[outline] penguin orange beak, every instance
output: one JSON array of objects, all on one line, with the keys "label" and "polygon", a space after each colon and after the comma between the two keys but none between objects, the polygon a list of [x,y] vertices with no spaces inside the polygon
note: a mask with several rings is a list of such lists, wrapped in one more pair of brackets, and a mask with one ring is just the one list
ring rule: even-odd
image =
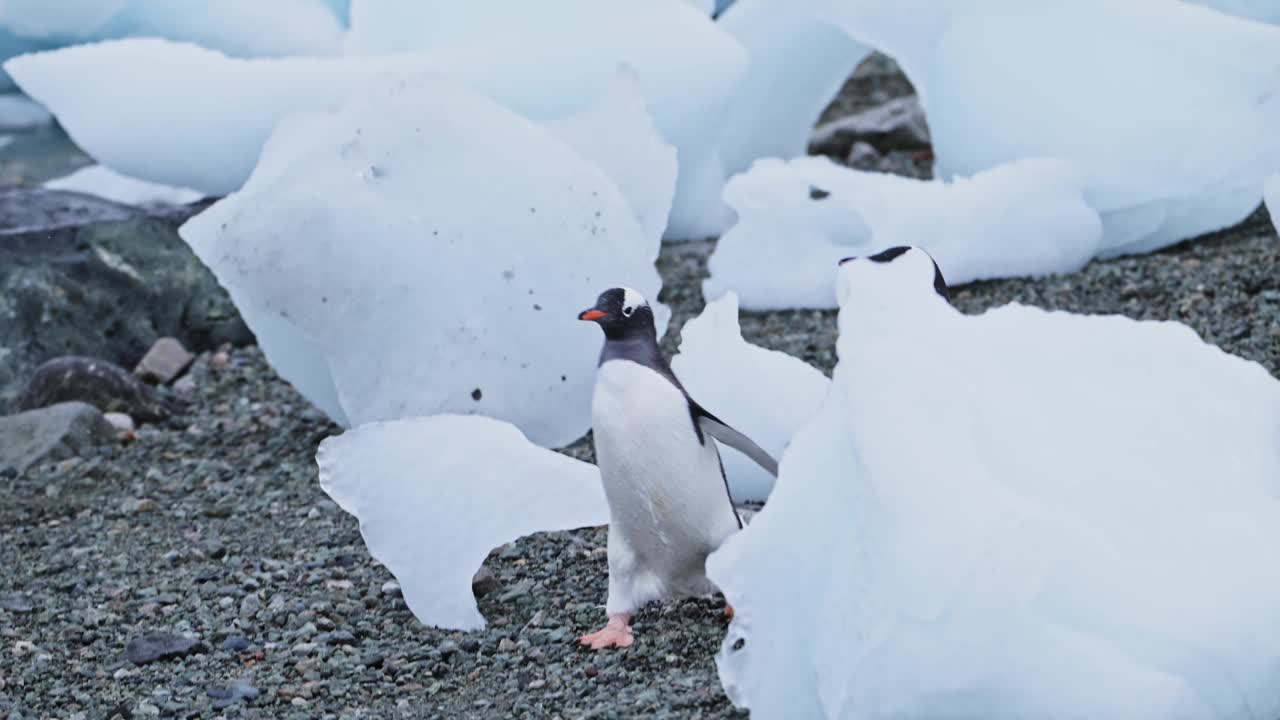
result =
[{"label": "penguin orange beak", "polygon": [[607,316],[607,313],[604,312],[597,309],[591,309],[583,312],[579,315],[579,319],[583,321],[595,321]]}]

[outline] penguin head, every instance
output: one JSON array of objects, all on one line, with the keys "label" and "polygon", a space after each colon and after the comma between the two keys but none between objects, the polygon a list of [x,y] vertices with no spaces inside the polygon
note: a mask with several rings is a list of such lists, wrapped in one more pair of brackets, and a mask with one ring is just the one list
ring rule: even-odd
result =
[{"label": "penguin head", "polygon": [[[852,301],[859,306],[887,306],[893,297],[937,297],[949,304],[949,292],[941,271],[931,256],[920,248],[898,245],[869,256],[844,258],[840,261],[837,285],[837,293],[842,306]],[[925,295],[926,289],[933,290]]]},{"label": "penguin head", "polygon": [[595,305],[579,314],[579,320],[596,322],[603,330],[607,338],[618,339],[641,336],[656,336],[653,312],[643,296],[632,288],[616,287],[605,291],[599,295]]}]

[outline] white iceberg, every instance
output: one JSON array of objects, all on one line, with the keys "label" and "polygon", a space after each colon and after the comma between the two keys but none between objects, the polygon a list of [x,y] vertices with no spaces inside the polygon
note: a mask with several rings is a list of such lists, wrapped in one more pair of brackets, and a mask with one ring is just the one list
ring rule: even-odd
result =
[{"label": "white iceberg", "polygon": [[871,49],[855,41],[815,11],[814,4],[771,0],[738,0],[719,19],[717,24],[744,46],[751,64],[734,98],[732,109],[718,135],[718,148],[726,174],[731,175],[747,170],[757,158],[791,158],[805,155],[809,138],[818,118],[860,62],[869,54]]},{"label": "white iceberg", "polygon": [[835,308],[836,300],[830,279],[833,266],[846,255],[869,255],[890,246],[911,245],[926,248],[938,261],[948,282],[958,284],[980,279],[1021,275],[1040,275],[1078,270],[1096,253],[1103,233],[1097,213],[1086,204],[1077,175],[1067,163],[1050,160],[1023,160],[950,182],[917,180],[888,174],[851,170],[822,157],[805,157],[786,162],[771,159],[759,161],[749,172],[731,179],[724,194],[739,221],[720,239],[709,261],[710,276],[703,284],[704,297],[715,298],[732,289],[747,309]]},{"label": "white iceberg", "polygon": [[[194,189],[209,195],[226,195],[239,189],[252,172],[268,136],[283,117],[297,111],[335,111],[346,99],[381,75],[391,72],[393,63],[385,61],[354,62],[328,58],[238,59],[192,45],[145,38],[79,46],[14,58],[3,65],[26,93],[52,111],[77,145],[102,164],[123,175],[155,183]],[[407,73],[415,69],[411,63],[398,64]]]},{"label": "white iceberg", "polygon": [[[718,198],[726,176],[717,151],[717,137],[728,120],[733,97],[748,65],[748,55],[736,41],[699,9],[679,0],[546,0],[537,3],[509,0],[481,3],[459,3],[448,0],[405,0],[381,3],[357,2],[352,7],[352,26],[344,45],[348,55],[359,56],[411,53],[526,116],[543,122],[580,110],[611,81],[619,63],[635,70],[655,123],[678,152],[680,172],[667,235],[674,239],[717,235],[732,218]],[[504,19],[500,24],[491,21],[495,13]]]},{"label": "white iceberg", "polygon": [[531,444],[512,425],[481,416],[442,415],[366,425],[323,441],[317,455],[321,486],[343,509],[359,518],[361,533],[373,557],[385,565],[399,581],[407,607],[425,625],[464,630],[481,629],[486,625],[476,606],[471,587],[472,576],[492,549],[534,533],[608,524],[609,515],[597,467]]},{"label": "white iceberg", "polygon": [[190,189],[170,187],[126,177],[100,165],[91,165],[59,178],[45,182],[44,187],[51,189],[77,192],[96,196],[119,203],[138,206],[155,205],[186,205],[202,199],[204,194]]},{"label": "white iceberg", "polygon": [[974,317],[958,313],[934,291],[935,267],[918,249],[884,262],[856,259],[840,269],[839,362],[823,410],[796,436],[783,459],[777,487],[763,511],[708,561],[708,571],[737,611],[717,663],[729,696],[755,718],[958,717],[1272,718],[1280,715],[1280,578],[1269,571],[1280,552],[1280,383],[1259,366],[1213,348],[1182,324],[1080,315],[1009,305]]},{"label": "white iceberg", "polygon": [[[687,390],[702,406],[753,440],[774,458],[779,458],[796,431],[814,415],[828,391],[830,381],[818,370],[798,358],[751,344],[743,339],[739,328],[737,298],[732,292],[707,305],[700,315],[682,326],[680,352],[670,361],[673,371]],[[774,477],[735,449],[722,445],[722,462],[735,503],[765,501],[773,487]]]},{"label": "white iceberg", "polygon": [[1191,3],[1206,6],[1221,12],[1263,22],[1280,24],[1280,4],[1272,0],[1185,0]]},{"label": "white iceberg", "polygon": [[[592,328],[576,321],[578,311],[604,287],[625,284],[655,298],[662,283],[654,267],[660,239],[646,234],[614,181],[551,132],[440,76],[423,75],[379,81],[335,114],[302,114],[289,117],[277,127],[246,187],[188,222],[179,232],[226,287],[277,371],[338,422],[350,425],[443,413],[482,414],[515,423],[533,442],[550,447],[566,445],[586,433],[599,340]],[[668,193],[675,176],[669,153],[648,156],[648,199]],[[604,112],[595,133],[617,133],[622,126],[643,132],[645,124],[612,122]],[[656,305],[659,333],[665,331],[669,310]],[[577,129],[584,145],[596,147],[585,124]],[[632,139],[637,146],[655,147],[652,136]],[[632,187],[640,187],[640,174],[633,168]]]},{"label": "white iceberg", "polygon": [[1031,3],[1014,0],[904,0],[893,3],[853,0],[829,3],[830,16],[853,37],[894,57],[917,88],[928,118],[940,178],[970,175],[1027,157],[1061,158],[1075,163],[1082,173],[1087,200],[1102,215],[1104,233],[1100,256],[1146,252],[1237,223],[1259,206],[1262,180],[1280,168],[1280,27],[1249,21],[1173,0],[1047,0]]},{"label": "white iceberg", "polygon": [[277,57],[299,55],[333,55],[339,53],[343,32],[342,23],[331,4],[325,0],[141,0],[7,0],[0,4],[0,28],[16,36],[39,41],[49,47],[132,37],[151,37],[193,43],[237,57]]}]

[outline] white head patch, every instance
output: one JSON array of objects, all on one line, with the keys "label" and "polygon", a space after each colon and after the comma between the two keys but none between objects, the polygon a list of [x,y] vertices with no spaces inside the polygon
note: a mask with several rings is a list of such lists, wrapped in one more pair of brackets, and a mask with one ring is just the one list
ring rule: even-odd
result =
[{"label": "white head patch", "polygon": [[634,289],[623,287],[623,300],[621,312],[626,317],[630,317],[638,308],[649,305],[644,297]]}]

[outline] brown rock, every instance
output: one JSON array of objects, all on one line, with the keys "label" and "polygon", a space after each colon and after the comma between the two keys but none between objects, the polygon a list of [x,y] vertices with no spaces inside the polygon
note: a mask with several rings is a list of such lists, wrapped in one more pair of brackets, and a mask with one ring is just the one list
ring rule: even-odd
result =
[{"label": "brown rock", "polygon": [[138,364],[134,372],[145,380],[157,384],[168,384],[178,377],[193,361],[194,357],[177,339],[170,337],[162,337],[154,343]]}]

